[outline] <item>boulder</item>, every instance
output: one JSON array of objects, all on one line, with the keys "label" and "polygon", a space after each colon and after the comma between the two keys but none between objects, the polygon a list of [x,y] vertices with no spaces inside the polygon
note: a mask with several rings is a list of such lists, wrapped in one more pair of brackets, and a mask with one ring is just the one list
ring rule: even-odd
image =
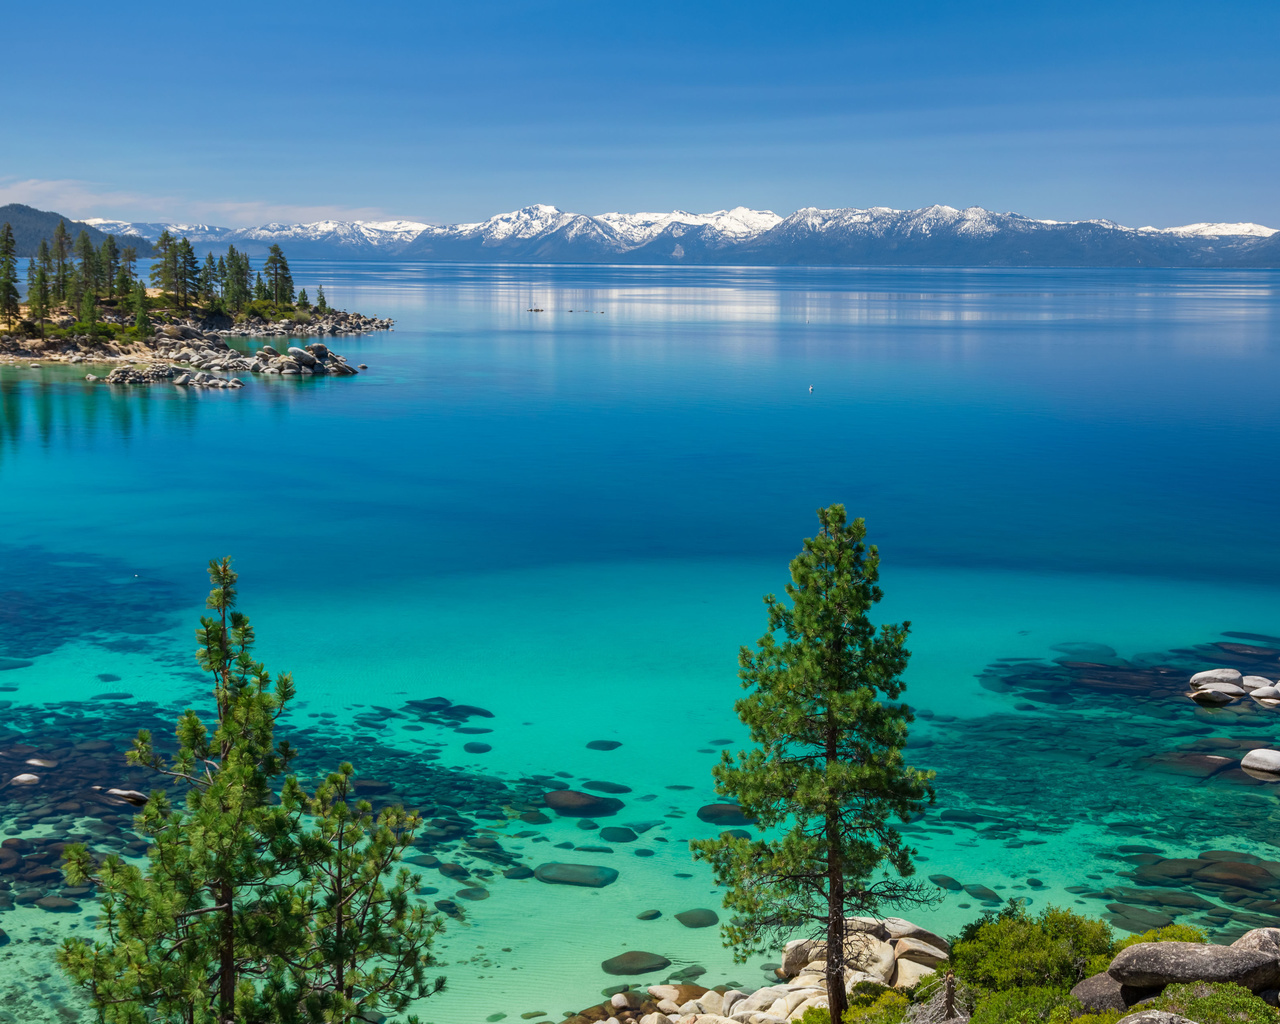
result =
[{"label": "boulder", "polygon": [[809,964],[817,960],[825,959],[827,946],[824,941],[809,939],[797,939],[787,943],[784,949],[782,959],[782,972],[791,978],[798,974]]},{"label": "boulder", "polygon": [[675,914],[675,919],[687,928],[701,928],[713,926],[719,923],[719,918],[716,912],[712,910],[699,908]]},{"label": "boulder", "polygon": [[1241,762],[1241,767],[1248,770],[1280,775],[1280,750],[1265,748],[1258,748],[1248,752]]},{"label": "boulder", "polygon": [[868,932],[864,932],[846,936],[845,945],[845,962],[848,967],[866,972],[881,980],[887,985],[893,985],[896,973],[896,963],[893,946]]},{"label": "boulder", "polygon": [[897,961],[893,983],[894,987],[900,989],[914,988],[925,978],[933,975],[937,972],[934,967],[906,959],[902,959]]},{"label": "boulder", "polygon": [[616,881],[619,875],[617,870],[600,866],[566,863],[548,862],[536,868],[533,874],[537,879],[545,883],[597,888],[602,888]]},{"label": "boulder", "polygon": [[886,917],[883,921],[883,925],[887,931],[890,940],[894,940],[906,938],[916,939],[941,950],[949,955],[950,947],[946,939],[905,919],[894,917]]},{"label": "boulder", "polygon": [[900,966],[903,961],[910,961],[932,969],[948,958],[947,952],[920,939],[914,938],[904,938],[896,940],[893,944],[895,957],[898,961]]},{"label": "boulder", "polygon": [[79,905],[73,900],[59,896],[49,895],[36,900],[34,905],[45,911],[57,913],[76,912],[80,910]]},{"label": "boulder", "polygon": [[1280,928],[1270,927],[1252,929],[1236,940],[1231,944],[1232,948],[1258,951],[1280,959]]},{"label": "boulder", "polygon": [[612,797],[602,796],[571,790],[551,790],[544,795],[544,803],[562,817],[578,817],[591,818],[614,815],[624,806],[622,801]]},{"label": "boulder", "polygon": [[[1198,703],[1209,705],[1224,705],[1232,702],[1236,698],[1232,694],[1223,692],[1215,687],[1193,690],[1189,696]],[[1240,690],[1240,696],[1244,691]]]},{"label": "boulder", "polygon": [[643,974],[663,970],[671,965],[671,961],[663,956],[645,951],[633,950],[603,961],[601,966],[605,973],[616,976],[625,976]]},{"label": "boulder", "polygon": [[1274,685],[1262,686],[1249,691],[1250,696],[1256,701],[1273,700],[1280,699],[1280,689]]},{"label": "boulder", "polygon": [[1071,989],[1071,995],[1078,1000],[1089,1013],[1100,1014],[1113,1011],[1123,1011],[1143,999],[1156,995],[1161,991],[1159,987],[1138,988],[1125,985],[1104,972],[1084,979]]},{"label": "boulder", "polygon": [[1197,1024],[1184,1017],[1164,1011],[1156,1010],[1145,1010],[1127,1016],[1121,1019],[1117,1024]]},{"label": "boulder", "polygon": [[1244,862],[1222,861],[1214,861],[1197,870],[1192,877],[1197,881],[1212,883],[1257,891],[1264,891],[1272,887],[1276,881],[1275,877],[1264,867],[1258,864]]},{"label": "boulder", "polygon": [[1238,698],[1244,696],[1247,691],[1241,686],[1235,683],[1216,682],[1212,682],[1200,687],[1195,692],[1200,693],[1207,691],[1214,691],[1228,695],[1233,698]]},{"label": "boulder", "polygon": [[290,346],[287,351],[288,356],[298,363],[301,366],[310,367],[314,367],[317,361],[315,356],[301,348]]},{"label": "boulder", "polygon": [[845,919],[846,936],[858,933],[864,933],[869,934],[882,941],[888,942],[891,936],[884,920],[872,917],[851,917]]},{"label": "boulder", "polygon": [[1272,687],[1275,685],[1273,681],[1265,677],[1254,675],[1244,676],[1240,684],[1246,691],[1252,691],[1266,687]]},{"label": "boulder", "polygon": [[1240,685],[1243,679],[1242,675],[1238,670],[1226,668],[1203,671],[1195,674],[1190,679],[1191,688],[1201,688],[1212,683],[1226,683]]},{"label": "boulder", "polygon": [[1280,960],[1261,951],[1206,944],[1183,942],[1153,942],[1136,944],[1120,952],[1112,962],[1107,973],[1122,984],[1137,987],[1151,987],[1198,981],[1238,984],[1255,991],[1280,986]]},{"label": "boulder", "polygon": [[752,819],[748,818],[736,803],[714,803],[705,805],[698,810],[697,817],[701,820],[712,824],[728,826],[738,826],[752,823]]}]

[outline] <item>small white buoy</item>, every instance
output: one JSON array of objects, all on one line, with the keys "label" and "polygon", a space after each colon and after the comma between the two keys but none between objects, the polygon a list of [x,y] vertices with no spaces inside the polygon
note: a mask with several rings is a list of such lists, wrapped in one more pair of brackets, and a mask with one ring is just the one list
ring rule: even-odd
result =
[{"label": "small white buoy", "polygon": [[809,391],[809,393],[813,393],[813,387],[811,384],[808,389]]}]

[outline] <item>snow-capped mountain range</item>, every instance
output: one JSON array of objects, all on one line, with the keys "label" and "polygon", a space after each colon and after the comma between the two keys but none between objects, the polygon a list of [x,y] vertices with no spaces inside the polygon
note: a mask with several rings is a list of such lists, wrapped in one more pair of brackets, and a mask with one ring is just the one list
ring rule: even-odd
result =
[{"label": "snow-capped mountain range", "polygon": [[701,215],[688,212],[585,215],[536,204],[480,222],[442,226],[409,221],[322,221],[306,224],[273,223],[251,228],[228,228],[202,224],[136,223],[98,219],[85,222],[103,231],[155,241],[164,230],[190,240],[200,251],[224,249],[229,243],[256,256],[278,243],[291,258],[359,258],[473,262],[526,262],[772,265],[1127,266],[1280,267],[1280,231],[1257,224],[1199,223],[1167,228],[1129,228],[1107,220],[1047,221],[973,207],[962,210],[942,205],[908,211],[886,208],[802,209],[787,217],[740,207]]}]

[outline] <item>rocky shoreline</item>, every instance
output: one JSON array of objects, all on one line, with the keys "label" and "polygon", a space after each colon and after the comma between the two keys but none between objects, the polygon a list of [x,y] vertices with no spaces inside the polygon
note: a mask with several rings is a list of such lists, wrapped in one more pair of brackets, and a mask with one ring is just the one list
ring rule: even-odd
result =
[{"label": "rocky shoreline", "polygon": [[289,376],[351,376],[368,367],[362,363],[356,368],[318,339],[303,346],[284,346],[283,352],[269,344],[250,355],[233,349],[226,338],[350,337],[393,328],[394,320],[367,317],[362,314],[331,310],[304,323],[269,322],[255,316],[238,325],[225,316],[202,321],[191,318],[158,326],[151,338],[123,341],[85,335],[49,339],[0,337],[0,364],[39,366],[43,364],[115,364],[106,374],[87,373],[85,381],[122,385],[168,384],[199,388],[240,388],[245,382],[237,375],[254,374]]}]

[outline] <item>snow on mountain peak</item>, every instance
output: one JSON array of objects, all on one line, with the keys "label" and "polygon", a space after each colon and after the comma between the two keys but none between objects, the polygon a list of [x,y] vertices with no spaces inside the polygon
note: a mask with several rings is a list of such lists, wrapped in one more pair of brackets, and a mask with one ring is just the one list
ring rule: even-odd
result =
[{"label": "snow on mountain peak", "polygon": [[[272,223],[233,230],[204,224],[133,223],[94,217],[86,223],[125,238],[133,234],[154,242],[165,229],[178,238],[185,236],[205,250],[234,244],[257,256],[279,243],[291,257],[401,257],[407,259],[596,260],[706,262],[716,254],[726,262],[783,263],[813,259],[892,261],[903,259],[957,263],[995,260],[1030,265],[1038,260],[1129,265],[1127,261],[1186,259],[1193,265],[1221,265],[1224,260],[1245,260],[1244,265],[1270,265],[1269,240],[1278,231],[1256,223],[1198,223],[1168,228],[1128,228],[1108,220],[1050,221],[973,206],[961,209],[941,204],[907,210],[888,207],[804,208],[786,217],[741,206],[702,214],[684,211],[579,215],[548,204],[533,204],[473,223],[435,226],[404,219],[365,221],[323,220],[305,224]],[[1135,256],[1134,244],[1161,244],[1148,256]]]},{"label": "snow on mountain peak", "polygon": [[1185,237],[1269,237],[1277,233],[1276,229],[1250,222],[1234,223],[1223,223],[1201,222],[1175,227],[1157,229],[1150,226],[1136,229],[1143,232],[1154,232]]}]

